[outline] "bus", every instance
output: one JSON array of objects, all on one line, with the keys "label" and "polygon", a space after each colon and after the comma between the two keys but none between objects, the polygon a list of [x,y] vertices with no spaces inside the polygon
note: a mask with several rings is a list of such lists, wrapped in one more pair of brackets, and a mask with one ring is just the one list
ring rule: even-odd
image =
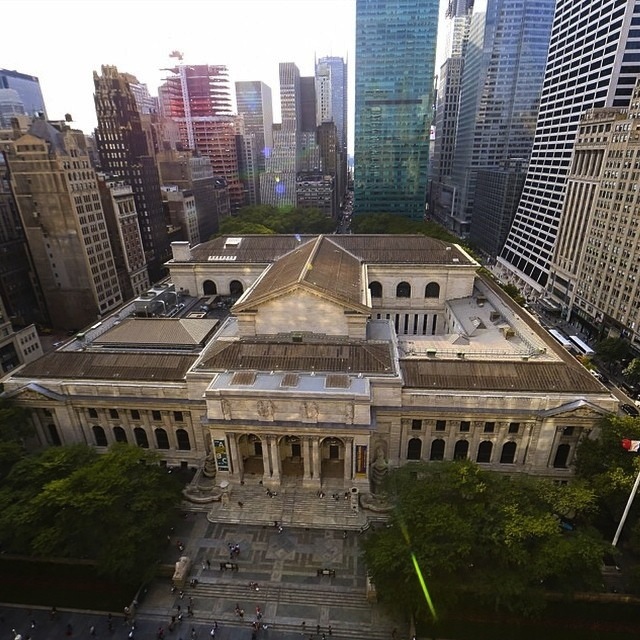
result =
[{"label": "bus", "polygon": [[557,340],[562,346],[568,350],[571,350],[573,346],[572,342],[565,336],[562,333],[555,329],[548,329],[549,334]]},{"label": "bus", "polygon": [[577,347],[582,354],[586,356],[591,356],[595,354],[595,351],[592,349],[583,341],[576,335],[570,335],[569,338],[573,344]]}]

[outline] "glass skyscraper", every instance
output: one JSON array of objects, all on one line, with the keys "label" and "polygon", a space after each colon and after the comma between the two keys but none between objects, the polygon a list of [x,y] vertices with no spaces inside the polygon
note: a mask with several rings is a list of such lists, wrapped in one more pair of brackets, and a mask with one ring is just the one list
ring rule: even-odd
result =
[{"label": "glass skyscraper", "polygon": [[433,89],[439,0],[356,0],[356,72],[354,214],[383,212],[420,219],[424,216],[428,166],[429,138],[432,115]]}]

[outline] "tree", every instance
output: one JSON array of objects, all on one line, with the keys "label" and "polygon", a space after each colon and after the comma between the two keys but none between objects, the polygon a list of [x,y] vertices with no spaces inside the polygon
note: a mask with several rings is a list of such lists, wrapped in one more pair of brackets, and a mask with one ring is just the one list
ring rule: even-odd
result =
[{"label": "tree", "polygon": [[525,477],[511,478],[481,470],[476,464],[465,462],[407,465],[388,474],[387,487],[393,508],[388,527],[375,530],[365,541],[365,558],[369,572],[383,600],[395,609],[427,619],[431,616],[412,559],[419,567],[440,616],[469,600],[499,610],[516,610],[521,613],[531,613],[543,607],[545,590],[565,591],[601,585],[600,562],[607,545],[585,518],[594,509],[595,494],[581,483],[561,487],[545,480]]},{"label": "tree", "polygon": [[610,369],[612,364],[617,363],[621,360],[626,357],[629,351],[629,345],[623,338],[612,338],[608,337],[598,342],[595,347],[597,357]]},{"label": "tree", "polygon": [[280,208],[268,205],[260,205],[242,208],[237,216],[226,218],[221,222],[219,235],[274,234],[317,234],[330,233],[335,230],[336,222],[316,208],[290,207],[284,207]]},{"label": "tree", "polygon": [[638,384],[640,381],[640,358],[634,358],[623,371],[624,375],[632,385]]},{"label": "tree", "polygon": [[[612,536],[620,520],[635,478],[640,468],[640,461],[637,455],[628,451],[622,447],[622,439],[640,440],[640,419],[610,415],[601,421],[596,437],[586,438],[581,441],[576,450],[575,465],[576,477],[585,480],[594,491],[597,497],[599,508],[597,524],[608,537]],[[628,519],[629,530],[638,519],[638,507],[635,505]]]},{"label": "tree", "polygon": [[359,215],[352,218],[351,227],[353,233],[366,234],[419,234],[453,243],[460,243],[461,240],[449,232],[442,226],[432,221],[422,221],[412,220],[403,216],[385,213]]},{"label": "tree", "polygon": [[506,284],[504,285],[500,285],[503,290],[518,304],[522,306],[525,304],[525,299],[518,288],[512,284]]},{"label": "tree", "polygon": [[16,406],[9,398],[0,398],[0,480],[4,479],[11,469],[25,454],[25,443],[36,431],[29,420],[27,412],[23,408]]},{"label": "tree", "polygon": [[37,556],[53,556],[71,558],[87,558],[95,561],[99,572],[114,579],[135,582],[150,578],[165,541],[163,532],[168,530],[175,517],[181,494],[179,483],[158,464],[159,459],[155,454],[131,445],[116,444],[105,455],[99,455],[92,449],[83,445],[50,449],[39,455],[24,459],[13,468],[0,494],[0,536],[7,550]]}]

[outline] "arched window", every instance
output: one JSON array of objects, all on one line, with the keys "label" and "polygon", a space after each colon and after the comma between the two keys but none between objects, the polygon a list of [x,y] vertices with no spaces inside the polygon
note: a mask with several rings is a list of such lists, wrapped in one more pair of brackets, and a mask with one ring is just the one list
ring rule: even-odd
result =
[{"label": "arched window", "polygon": [[122,427],[118,426],[117,426],[113,428],[114,437],[116,442],[125,443],[127,443],[127,438],[126,433]]},{"label": "arched window", "polygon": [[425,298],[439,298],[440,294],[440,285],[435,282],[431,282],[426,285],[425,292]]},{"label": "arched window", "polygon": [[407,460],[421,460],[421,453],[422,443],[420,439],[416,438],[409,439],[407,450]]},{"label": "arched window", "polygon": [[456,442],[454,450],[454,460],[462,460],[466,459],[468,455],[469,443],[467,440],[461,440]]},{"label": "arched window", "polygon": [[500,463],[505,464],[513,464],[515,460],[516,447],[516,443],[512,441],[508,441],[503,445],[500,459]]},{"label": "arched window", "polygon": [[209,296],[217,294],[217,287],[214,281],[208,280],[203,281],[203,295]]},{"label": "arched window", "polygon": [[440,461],[444,459],[445,445],[445,441],[442,439],[434,439],[431,445],[430,460],[435,461]]},{"label": "arched window", "polygon": [[396,292],[396,297],[401,298],[411,298],[411,285],[406,282],[401,282],[397,285]]},{"label": "arched window", "polygon": [[484,441],[480,443],[478,449],[476,462],[480,463],[490,463],[493,445],[492,441]]},{"label": "arched window", "polygon": [[49,433],[50,439],[53,446],[61,446],[62,443],[57,429],[56,425],[50,422],[47,426]]},{"label": "arched window", "polygon": [[170,447],[167,432],[161,428],[156,428],[155,431],[155,436],[158,449],[169,449]]},{"label": "arched window", "polygon": [[371,293],[371,297],[374,298],[382,298],[382,286],[380,282],[374,281],[370,283],[369,288]]},{"label": "arched window", "polygon": [[104,447],[108,446],[106,435],[104,429],[100,426],[96,425],[92,427],[96,447],[97,446]]},{"label": "arched window", "polygon": [[144,429],[140,427],[134,428],[134,435],[137,446],[144,448],[149,448],[149,444],[147,435]]},{"label": "arched window", "polygon": [[237,280],[232,280],[229,285],[230,293],[231,297],[240,297],[243,293],[244,289],[242,283]]},{"label": "arched window", "polygon": [[554,460],[553,465],[554,468],[566,468],[569,454],[570,450],[570,444],[562,444],[558,446]]},{"label": "arched window", "polygon": [[188,434],[186,430],[182,429],[178,429],[176,432],[177,445],[179,450],[190,450],[191,448]]}]

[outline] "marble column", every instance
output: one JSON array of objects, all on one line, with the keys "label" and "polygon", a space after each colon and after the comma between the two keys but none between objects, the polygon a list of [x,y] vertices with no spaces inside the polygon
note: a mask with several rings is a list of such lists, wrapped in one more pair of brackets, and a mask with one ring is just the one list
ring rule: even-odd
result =
[{"label": "marble column", "polygon": [[261,439],[261,446],[263,465],[263,483],[268,481],[272,476],[269,455],[269,446],[267,438],[263,436]]},{"label": "marble column", "polygon": [[321,465],[319,445],[319,438],[314,438],[312,441],[312,476],[317,482],[321,482]]},{"label": "marble column", "polygon": [[344,479],[346,483],[351,484],[353,476],[353,438],[349,438],[345,440],[344,455]]},{"label": "marble column", "polygon": [[272,465],[272,484],[277,487],[281,481],[281,465],[280,454],[278,446],[277,437],[275,436],[268,436]]},{"label": "marble column", "polygon": [[310,441],[308,437],[303,437],[302,441],[303,469],[303,481],[306,481],[312,478],[312,463],[311,456]]},{"label": "marble column", "polygon": [[230,454],[230,475],[235,478],[242,480],[244,468],[242,457],[239,451],[237,439],[237,435],[234,433],[226,433],[227,439],[229,444]]}]

